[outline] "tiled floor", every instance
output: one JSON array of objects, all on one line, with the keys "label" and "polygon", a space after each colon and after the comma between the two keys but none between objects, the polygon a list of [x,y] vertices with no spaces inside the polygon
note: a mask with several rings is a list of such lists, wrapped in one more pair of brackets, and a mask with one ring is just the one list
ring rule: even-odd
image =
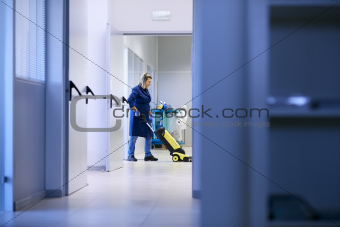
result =
[{"label": "tiled floor", "polygon": [[[4,226],[30,226],[34,227],[43,226],[79,226],[83,227],[90,226],[141,226],[145,227],[172,226],[185,226],[194,227],[198,226],[199,210],[199,200],[192,199],[191,194],[191,185],[192,163],[176,163],[172,162],[168,152],[161,150],[153,150],[153,154],[160,159],[158,162],[145,162],[141,159],[136,162],[124,162],[124,168],[111,172],[89,171],[88,176],[89,186],[67,197],[50,199],[43,200],[27,211],[23,212],[6,213],[0,217],[0,226],[12,219],[14,219]],[[185,148],[187,153],[191,155],[191,149]]]}]

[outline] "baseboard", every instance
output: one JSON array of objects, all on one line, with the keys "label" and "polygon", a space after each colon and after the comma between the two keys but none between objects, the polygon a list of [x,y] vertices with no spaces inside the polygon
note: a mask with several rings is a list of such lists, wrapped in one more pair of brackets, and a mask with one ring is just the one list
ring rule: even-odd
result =
[{"label": "baseboard", "polygon": [[88,171],[100,171],[104,170],[105,171],[106,170],[106,166],[91,166],[93,167],[88,166]]},{"label": "baseboard", "polygon": [[69,196],[75,193],[88,186],[90,185],[87,183],[85,183],[87,184],[77,190],[67,195],[68,196]]},{"label": "baseboard", "polygon": [[192,197],[196,199],[200,199],[201,197],[201,190],[193,190],[192,193]]},{"label": "baseboard", "polygon": [[109,171],[110,172],[118,170],[123,168],[123,166],[119,167],[118,167]]},{"label": "baseboard", "polygon": [[63,191],[60,189],[56,189],[58,190],[46,190],[46,197],[49,198],[59,197],[63,197]]},{"label": "baseboard", "polygon": [[42,191],[33,195],[20,200],[14,202],[14,211],[23,210],[37,203],[46,197],[46,191]]}]

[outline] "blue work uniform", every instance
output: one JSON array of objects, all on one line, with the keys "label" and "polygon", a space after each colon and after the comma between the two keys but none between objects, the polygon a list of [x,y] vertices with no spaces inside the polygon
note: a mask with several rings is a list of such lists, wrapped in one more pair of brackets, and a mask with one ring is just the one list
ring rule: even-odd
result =
[{"label": "blue work uniform", "polygon": [[[147,120],[151,127],[152,120],[149,116],[151,97],[149,92],[148,89],[144,89],[140,86],[138,85],[132,89],[132,92],[127,100],[131,109],[131,107],[135,106],[140,113],[145,115],[146,120]],[[149,138],[153,137],[153,133],[151,130],[142,119],[141,117],[136,117],[134,111],[130,109],[130,113],[129,136],[135,136]]]}]

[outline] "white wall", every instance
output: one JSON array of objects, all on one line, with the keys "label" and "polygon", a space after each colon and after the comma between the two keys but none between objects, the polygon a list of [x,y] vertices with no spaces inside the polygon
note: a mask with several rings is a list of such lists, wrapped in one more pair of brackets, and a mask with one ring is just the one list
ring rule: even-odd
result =
[{"label": "white wall", "polygon": [[[192,0],[148,0],[144,1],[136,0],[112,0],[110,3],[110,24],[117,29],[125,34],[130,33],[147,33],[151,34],[168,33],[192,33],[192,17],[193,5]],[[152,21],[152,11],[171,11],[171,21]]]},{"label": "white wall", "polygon": [[[156,36],[125,36],[124,40],[124,44],[129,48],[136,54],[141,58],[143,59],[144,63],[150,65],[156,72],[158,69],[158,37]],[[144,70],[146,70],[146,66],[145,64]]]},{"label": "white wall", "polygon": [[[158,99],[172,105],[173,108],[179,108],[186,103],[188,109],[192,107],[192,88],[191,65],[191,56],[192,36],[160,36],[158,40],[158,62],[159,76]],[[185,144],[182,146],[192,146],[192,131],[189,126],[185,131]],[[192,119],[188,118],[187,123],[190,127],[192,124]]]}]

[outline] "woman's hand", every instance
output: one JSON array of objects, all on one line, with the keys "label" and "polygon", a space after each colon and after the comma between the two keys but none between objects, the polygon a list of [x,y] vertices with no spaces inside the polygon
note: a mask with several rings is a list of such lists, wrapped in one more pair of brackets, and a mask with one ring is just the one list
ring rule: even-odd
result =
[{"label": "woman's hand", "polygon": [[134,106],[130,108],[135,112],[137,112],[138,111],[136,107]]},{"label": "woman's hand", "polygon": [[149,116],[153,117],[152,116],[152,114],[150,110],[149,112]]}]

